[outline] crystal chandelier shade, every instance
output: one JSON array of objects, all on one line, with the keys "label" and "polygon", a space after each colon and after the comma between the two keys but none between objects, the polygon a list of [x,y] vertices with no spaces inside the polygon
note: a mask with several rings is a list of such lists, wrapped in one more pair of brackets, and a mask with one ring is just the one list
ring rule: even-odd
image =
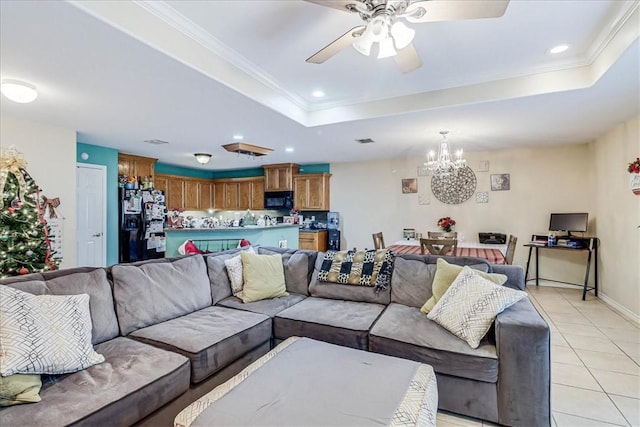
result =
[{"label": "crystal chandelier shade", "polygon": [[434,175],[441,176],[445,176],[456,172],[460,169],[466,167],[466,161],[463,157],[463,150],[461,149],[456,151],[454,156],[446,138],[448,131],[442,131],[439,133],[443,136],[443,140],[439,145],[438,153],[436,158],[436,153],[432,150],[427,153],[427,160],[424,164]]}]

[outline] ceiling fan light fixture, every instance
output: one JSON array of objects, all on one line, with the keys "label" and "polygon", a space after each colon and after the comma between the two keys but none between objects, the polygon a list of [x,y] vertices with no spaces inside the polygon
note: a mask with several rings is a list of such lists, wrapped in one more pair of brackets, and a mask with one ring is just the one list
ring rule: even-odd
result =
[{"label": "ceiling fan light fixture", "polygon": [[406,47],[413,41],[415,34],[415,30],[408,27],[402,22],[398,22],[394,23],[390,31],[395,43],[395,47],[398,49],[402,49]]},{"label": "ceiling fan light fixture", "polygon": [[364,35],[368,35],[371,40],[375,42],[381,42],[388,37],[390,24],[389,21],[389,17],[384,15],[374,17],[368,25]]},{"label": "ceiling fan light fixture", "polygon": [[379,48],[378,59],[381,59],[389,57],[395,56],[397,53],[394,47],[393,39],[389,37],[379,42]]},{"label": "ceiling fan light fixture", "polygon": [[366,30],[365,33],[356,40],[353,44],[354,49],[360,53],[366,56],[370,56],[371,49],[373,42],[367,35]]},{"label": "ceiling fan light fixture", "polygon": [[198,163],[202,164],[203,165],[207,164],[210,160],[212,156],[211,154],[207,153],[195,153],[194,155]]}]

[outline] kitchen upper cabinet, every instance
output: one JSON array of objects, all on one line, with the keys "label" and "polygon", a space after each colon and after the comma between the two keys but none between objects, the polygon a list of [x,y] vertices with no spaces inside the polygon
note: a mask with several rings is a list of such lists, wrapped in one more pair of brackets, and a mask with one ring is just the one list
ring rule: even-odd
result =
[{"label": "kitchen upper cabinet", "polygon": [[329,182],[331,174],[327,173],[320,173],[316,174],[302,174],[294,176],[294,206],[301,210],[319,210],[326,211],[330,210],[330,184]]},{"label": "kitchen upper cabinet", "polygon": [[251,209],[258,210],[264,210],[264,192],[265,182],[264,178],[257,178],[252,181],[251,204]]},{"label": "kitchen upper cabinet", "polygon": [[166,205],[168,210],[178,209],[182,208],[183,210],[185,207],[185,183],[183,178],[176,176],[169,176],[168,183],[167,191],[165,195]]},{"label": "kitchen upper cabinet", "polygon": [[213,184],[210,180],[204,180],[199,182],[199,206],[201,210],[206,210],[213,209],[214,207],[213,199],[214,195]]},{"label": "kitchen upper cabinet", "polygon": [[263,165],[265,174],[264,191],[289,191],[293,190],[293,176],[299,173],[300,166],[292,163],[287,163],[283,164]]},{"label": "kitchen upper cabinet", "polygon": [[144,157],[125,153],[118,153],[118,175],[132,176],[136,177],[155,176],[155,164],[157,159]]},{"label": "kitchen upper cabinet", "polygon": [[184,179],[184,210],[197,210],[201,209],[200,202],[200,181],[198,180]]},{"label": "kitchen upper cabinet", "polygon": [[215,209],[230,210],[242,210],[251,209],[258,210],[264,208],[264,180],[261,176],[260,178],[238,178],[218,180],[213,180],[214,205]]}]

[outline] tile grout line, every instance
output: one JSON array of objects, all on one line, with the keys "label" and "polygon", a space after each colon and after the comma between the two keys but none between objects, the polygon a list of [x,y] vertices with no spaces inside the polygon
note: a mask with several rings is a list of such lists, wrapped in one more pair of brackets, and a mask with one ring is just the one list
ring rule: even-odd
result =
[{"label": "tile grout line", "polygon": [[[555,412],[574,417],[581,418],[601,423],[606,423],[610,425],[615,425],[623,427],[629,427],[632,425],[629,423],[625,426],[626,425],[606,421],[587,417],[582,416],[569,413],[560,411],[553,411]],[[628,423],[628,421],[625,416],[624,418],[626,422],[627,421]]]}]

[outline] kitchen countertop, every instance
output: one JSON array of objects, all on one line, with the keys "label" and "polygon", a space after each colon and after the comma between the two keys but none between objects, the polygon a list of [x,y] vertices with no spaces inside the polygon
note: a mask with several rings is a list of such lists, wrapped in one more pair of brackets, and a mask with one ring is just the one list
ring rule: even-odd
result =
[{"label": "kitchen countertop", "polygon": [[297,224],[283,224],[282,223],[272,226],[254,226],[254,225],[238,227],[226,227],[204,228],[165,228],[164,231],[167,232],[181,232],[200,231],[198,232],[207,231],[229,231],[252,230],[274,229],[281,228],[287,228],[294,227],[298,228]]},{"label": "kitchen countertop", "polygon": [[327,229],[318,229],[304,228],[300,228],[299,231],[301,233],[306,232],[311,233],[315,233],[327,231]]}]

